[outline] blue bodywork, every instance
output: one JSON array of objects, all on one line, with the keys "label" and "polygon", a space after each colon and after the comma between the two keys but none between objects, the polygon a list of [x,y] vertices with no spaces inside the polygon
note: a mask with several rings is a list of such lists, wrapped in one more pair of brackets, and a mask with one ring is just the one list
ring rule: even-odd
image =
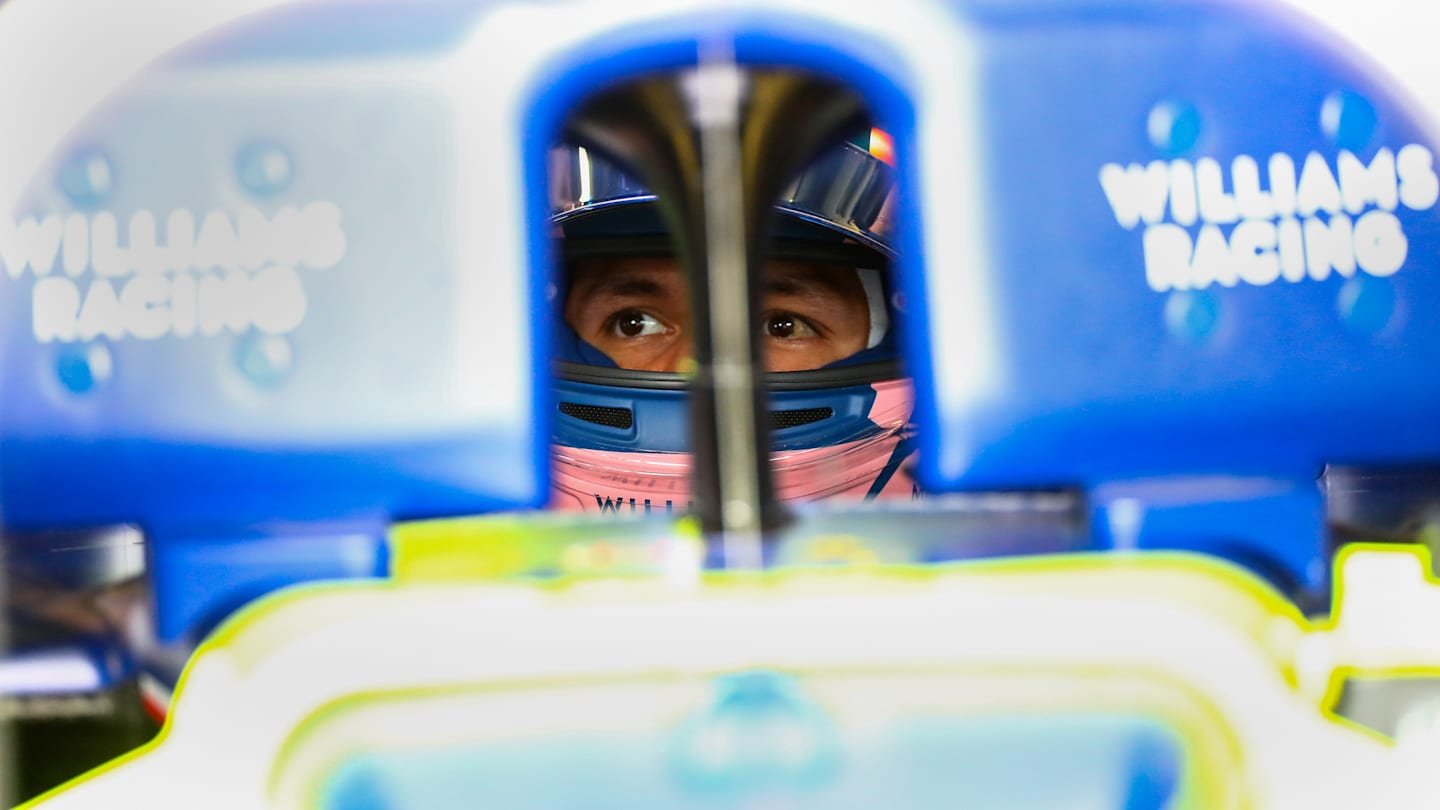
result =
[{"label": "blue bodywork", "polygon": [[[970,2],[934,6],[963,36],[965,75],[925,76],[893,41],[817,16],[760,9],[663,15],[580,39],[537,72],[522,92],[514,155],[516,187],[484,190],[525,210],[527,267],[465,266],[457,246],[486,243],[491,223],[454,220],[465,139],[455,98],[405,79],[326,85],[323,68],[369,65],[379,78],[446,57],[489,30],[496,3],[314,4],[259,16],[172,56],[89,118],[41,171],[14,222],[39,234],[44,268],[26,265],[12,237],[0,281],[0,495],[5,526],[17,530],[134,524],[146,531],[161,636],[178,639],[266,589],[319,577],[384,575],[384,530],[393,520],[536,507],[546,502],[548,449],[556,418],[549,378],[545,150],[574,103],[612,79],[694,63],[701,40],[726,31],[741,62],[794,65],[851,82],[894,138],[904,188],[899,270],[908,308],[904,348],[917,386],[919,469],[930,491],[1069,490],[1088,503],[1089,548],[1191,548],[1239,560],[1296,593],[1324,589],[1326,552],[1317,477],[1324,464],[1400,465],[1440,456],[1440,385],[1426,369],[1440,342],[1422,302],[1440,296],[1429,260],[1439,246],[1428,127],[1369,65],[1282,11],[1224,2]],[[151,293],[99,265],[106,215],[124,244],[138,211],[152,212],[157,239],[171,245],[169,211],[190,211],[195,243],[183,273],[153,259],[170,295],[205,302],[201,285],[290,265],[252,293],[304,299],[283,323],[252,321],[213,302],[190,323],[146,321]],[[954,87],[978,174],[963,179],[969,206],[926,208],[920,198],[955,180],[928,172],[920,132],[938,88]],[[488,305],[529,322],[520,340],[471,324],[456,292],[479,275]],[[320,235],[289,257],[245,236],[288,217]],[[928,265],[927,246],[950,232],[983,234],[966,268]],[[78,326],[35,321],[42,281],[51,307],[74,286]],[[1304,188],[1299,204],[1276,203],[1274,156],[1287,156]],[[220,74],[236,77],[234,93],[197,92]],[[978,300],[988,323],[963,322]],[[173,279],[189,274],[198,290],[176,289]],[[1331,264],[1304,265],[1321,248]]]},{"label": "blue bodywork", "polygon": [[[1319,475],[1327,464],[1387,469],[1440,459],[1439,324],[1423,314],[1440,295],[1434,128],[1369,65],[1299,19],[1262,5],[1181,0],[965,0],[932,7],[954,29],[957,75],[925,75],[900,43],[824,16],[761,9],[665,14],[577,39],[517,90],[514,122],[467,119],[464,99],[413,79],[475,41],[513,48],[491,30],[498,2],[317,3],[256,17],[171,56],[88,118],[43,168],[0,238],[0,512],[8,543],[48,530],[133,525],[143,530],[161,640],[195,640],[244,603],[289,584],[387,574],[386,529],[396,520],[542,507],[548,498],[549,442],[574,430],[626,447],[684,446],[684,439],[563,421],[549,386],[552,330],[545,151],[577,102],[612,80],[695,63],[702,41],[728,33],[738,61],[822,71],[854,86],[895,141],[901,184],[898,274],[906,309],[903,352],[916,385],[919,474],[931,492],[1066,494],[1081,506],[1031,514],[943,514],[964,498],[853,519],[808,514],[766,559],[802,563],[806,528],[831,525],[926,561],[1010,553],[1181,548],[1236,560],[1298,597],[1324,592],[1329,562]],[[746,751],[790,719],[821,740],[814,760],[788,772],[770,757],[687,763],[685,741],[639,733],[444,750],[363,752],[336,770],[324,799],[333,808],[469,805],[524,793],[532,806],[572,804],[578,790],[601,807],[781,798],[799,805],[899,805],[1167,807],[1184,771],[1174,735],[1145,718],[1090,714],[918,720],[880,741],[851,740],[782,676],[751,675],[676,732],[722,721]],[[476,126],[511,136],[514,153],[479,156],[514,168],[511,185],[478,193],[522,214],[522,265],[486,265],[482,247],[502,234],[499,224],[457,218]],[[925,162],[947,147],[925,139],[927,116],[952,97],[968,130],[952,146],[974,174],[947,177]],[[840,403],[863,417],[874,391],[862,386],[819,404],[786,399],[784,408]],[[88,654],[105,684],[129,672],[131,661],[104,653]],[[941,266],[933,246],[969,236],[964,266]],[[814,447],[830,438],[798,428],[776,435],[784,447]],[[609,403],[635,411],[676,405],[658,398]],[[469,76],[475,92],[511,78]],[[334,83],[358,64],[368,79]],[[568,388],[602,406],[601,391]]]}]

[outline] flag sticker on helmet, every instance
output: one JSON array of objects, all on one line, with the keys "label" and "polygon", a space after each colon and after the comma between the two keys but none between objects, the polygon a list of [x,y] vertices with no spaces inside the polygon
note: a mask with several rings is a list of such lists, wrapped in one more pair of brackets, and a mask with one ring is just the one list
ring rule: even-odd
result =
[{"label": "flag sticker on helmet", "polygon": [[895,165],[895,159],[893,141],[888,133],[878,128],[872,128],[869,134],[868,153],[891,167]]},{"label": "flag sticker on helmet", "polygon": [[250,207],[233,214],[215,210],[200,216],[188,209],[170,210],[164,221],[163,240],[156,215],[145,209],[129,215],[122,245],[119,219],[112,211],[12,220],[0,217],[0,260],[10,281],[21,282],[27,273],[35,279],[31,293],[34,338],[41,343],[81,341],[99,337],[149,340],[169,336],[214,335],[226,330],[242,332],[252,327],[272,335],[292,332],[303,321],[308,303],[298,268],[328,269],[344,259],[347,244],[338,206],[318,200],[303,207],[285,206],[270,217]]},{"label": "flag sticker on helmet", "polygon": [[1263,185],[1259,161],[1251,155],[1237,155],[1227,169],[1215,159],[1153,161],[1149,165],[1107,163],[1099,172],[1100,184],[1118,224],[1130,230],[1144,223],[1142,242],[1147,283],[1155,292],[1205,288],[1211,284],[1264,286],[1278,281],[1324,280],[1334,273],[1349,278],[1358,270],[1380,278],[1399,272],[1407,257],[1408,241],[1397,213],[1401,208],[1420,211],[1432,208],[1440,197],[1440,185],[1429,149],[1413,143],[1395,152],[1383,147],[1366,163],[1349,151],[1340,151],[1333,163],[1317,152],[1307,154],[1297,172],[1296,161],[1284,152],[1267,157]]}]

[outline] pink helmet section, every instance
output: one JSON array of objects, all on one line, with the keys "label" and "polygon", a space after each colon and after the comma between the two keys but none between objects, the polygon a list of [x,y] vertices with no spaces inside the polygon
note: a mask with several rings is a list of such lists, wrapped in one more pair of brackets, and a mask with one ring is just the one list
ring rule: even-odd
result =
[{"label": "pink helmet section", "polygon": [[[895,454],[911,452],[899,448],[906,437],[913,406],[913,389],[908,379],[899,379],[873,384],[877,394],[868,417],[877,427],[876,432],[848,442],[809,449],[778,451],[770,455],[778,497],[784,503],[833,499],[865,500],[882,476],[886,477],[874,497],[884,499],[915,498],[917,490],[904,459]],[[685,513],[690,507],[690,457],[689,453],[628,452],[593,450],[556,445],[553,449],[551,509],[623,514],[640,513]]]}]

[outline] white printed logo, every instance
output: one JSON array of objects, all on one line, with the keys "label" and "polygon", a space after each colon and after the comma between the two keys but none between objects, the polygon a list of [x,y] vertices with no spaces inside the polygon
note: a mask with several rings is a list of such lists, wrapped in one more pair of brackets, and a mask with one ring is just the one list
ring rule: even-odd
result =
[{"label": "white printed logo", "polygon": [[[1228,178],[1223,166],[1214,159],[1155,161],[1145,165],[1105,164],[1098,177],[1118,223],[1127,229],[1146,225],[1142,239],[1147,282],[1154,291],[1202,289],[1215,282],[1228,287],[1240,282],[1263,286],[1278,281],[1325,280],[1333,272],[1348,278],[1358,270],[1379,278],[1395,274],[1407,260],[1408,240],[1394,212],[1400,204],[1415,211],[1432,208],[1440,197],[1440,185],[1429,149],[1414,143],[1395,152],[1382,147],[1367,165],[1349,151],[1340,151],[1334,169],[1318,151],[1308,154],[1298,173],[1290,155],[1272,154],[1266,163],[1266,188],[1262,190],[1260,164],[1251,156],[1239,155],[1230,164]],[[1190,227],[1202,223],[1193,240]],[[1234,224],[1227,237],[1220,226]]]},{"label": "white printed logo", "polygon": [[308,303],[297,268],[330,269],[343,259],[347,245],[338,206],[321,200],[299,209],[286,205],[271,218],[250,207],[232,215],[217,210],[206,213],[197,230],[194,211],[175,209],[166,217],[162,241],[155,216],[145,209],[130,215],[123,246],[116,216],[110,212],[12,220],[0,217],[0,258],[10,279],[19,281],[28,270],[36,278],[32,293],[33,333],[38,342],[91,340],[96,337],[154,339],[166,336],[216,335],[225,330],[240,333],[252,327],[271,335],[292,332],[304,319]]}]

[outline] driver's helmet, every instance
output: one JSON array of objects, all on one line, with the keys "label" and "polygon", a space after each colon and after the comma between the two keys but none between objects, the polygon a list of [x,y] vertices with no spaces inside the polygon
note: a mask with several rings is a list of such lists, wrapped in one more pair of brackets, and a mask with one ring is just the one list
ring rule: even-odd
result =
[{"label": "driver's helmet", "polygon": [[[919,495],[909,471],[912,388],[902,373],[897,350],[899,306],[889,267],[895,254],[889,223],[895,180],[885,133],[874,130],[826,154],[809,166],[782,195],[764,272],[760,328],[766,353],[773,468],[777,497],[786,502],[826,499],[912,498]],[[580,146],[555,147],[550,167],[552,220],[563,266],[556,288],[557,355],[552,507],[560,509],[612,512],[683,512],[691,505],[685,370],[689,364],[688,299],[651,192],[613,165]]]}]

